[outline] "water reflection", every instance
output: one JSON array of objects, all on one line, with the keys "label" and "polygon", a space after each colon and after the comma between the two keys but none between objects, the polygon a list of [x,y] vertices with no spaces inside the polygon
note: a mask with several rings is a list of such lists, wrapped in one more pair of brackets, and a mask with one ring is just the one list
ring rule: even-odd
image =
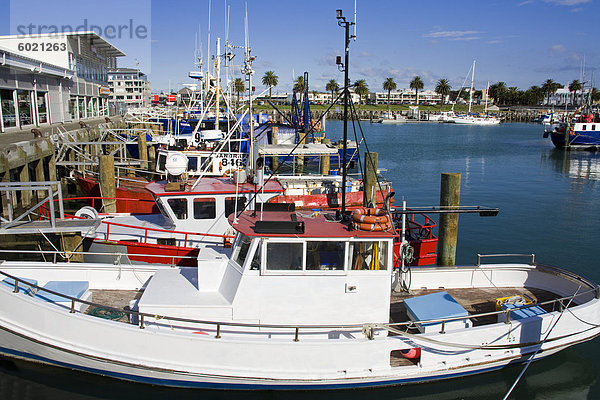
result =
[{"label": "water reflection", "polygon": [[[433,398],[442,400],[459,399],[498,399],[504,396],[521,370],[522,366],[511,367],[501,371],[441,382],[398,387],[338,391],[284,392],[280,391],[260,392],[246,392],[172,389],[131,383],[61,369],[22,362],[16,364],[4,361],[0,363],[0,398],[85,399],[129,399],[133,398],[156,399],[172,398],[183,399],[228,399],[235,398],[247,400],[256,399],[306,399],[349,400],[367,397],[385,400],[397,399],[422,400]],[[587,399],[590,395],[590,387],[595,383],[598,372],[596,365],[573,349],[569,349],[558,354],[532,364],[514,391],[510,399],[531,399],[535,398],[554,399]]]},{"label": "water reflection", "polygon": [[600,181],[600,152],[595,152],[576,150],[568,150],[555,148],[546,153],[542,153],[542,159],[551,163],[556,171],[566,175],[574,180],[583,182],[596,181]]}]

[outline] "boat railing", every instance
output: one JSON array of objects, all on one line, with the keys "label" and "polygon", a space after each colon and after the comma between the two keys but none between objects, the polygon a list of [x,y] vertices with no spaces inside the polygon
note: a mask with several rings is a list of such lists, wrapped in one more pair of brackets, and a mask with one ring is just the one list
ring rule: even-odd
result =
[{"label": "boat railing", "polygon": [[148,234],[150,232],[157,232],[184,235],[183,245],[179,245],[182,247],[186,247],[188,243],[189,236],[196,237],[212,237],[225,239],[233,239],[234,235],[217,234],[194,232],[181,231],[164,229],[148,227],[143,227],[108,221],[103,220],[102,223],[106,224],[107,228],[105,235],[105,240],[109,242],[110,230],[111,226],[115,226],[139,230],[144,230],[144,239],[143,244],[147,244]]},{"label": "boat railing", "polygon": [[482,258],[489,258],[510,257],[526,257],[530,258],[530,265],[535,265],[535,254],[512,253],[511,253],[504,253],[500,254],[477,254],[477,259],[476,266],[480,266]]},{"label": "boat railing", "polygon": [[[161,260],[170,258],[170,262],[159,263],[157,264],[169,265],[173,267],[177,266],[183,259],[196,260],[197,256],[159,254],[108,252],[93,252],[87,251],[83,252],[52,250],[18,250],[18,256],[29,254],[41,256],[45,261],[54,264],[60,263],[59,258],[75,265],[82,263],[69,261],[75,254],[101,256],[111,258],[113,265],[121,267],[124,266],[133,266],[129,257],[133,258],[138,257],[157,259]],[[0,254],[15,254],[15,250],[11,249],[0,249]],[[51,262],[46,258],[46,254],[52,256]],[[0,258],[0,266],[2,261]]]},{"label": "boat railing", "polygon": [[[77,197],[62,198],[63,203],[69,201],[87,201],[91,206],[97,210],[101,209],[103,205],[102,200],[112,200],[121,201],[126,203],[131,202],[139,204],[140,202],[153,203],[154,205],[155,201],[154,200],[146,199],[131,198],[121,197],[112,197],[90,196],[81,196]],[[40,218],[50,218],[53,213],[46,204],[50,203],[47,202],[40,205],[38,211]],[[76,217],[75,215],[64,213],[64,218],[70,219],[83,218],[81,217]],[[99,204],[95,203],[99,202]]]},{"label": "boat railing", "polygon": [[[0,274],[14,281],[13,293],[19,293],[19,284],[26,287],[49,293],[71,302],[70,313],[76,313],[78,304],[94,307],[101,307],[110,311],[123,313],[128,316],[129,321],[134,321],[133,317],[137,318],[137,325],[141,330],[146,327],[147,319],[161,320],[168,321],[170,328],[174,328],[173,322],[213,327],[215,334],[214,338],[218,339],[222,338],[222,327],[236,328],[254,328],[259,330],[270,329],[283,329],[293,332],[294,341],[299,341],[300,332],[337,329],[350,330],[360,330],[367,339],[371,340],[375,339],[375,330],[384,330],[397,335],[406,335],[413,338],[418,337],[407,330],[416,328],[420,325],[440,324],[440,333],[446,333],[446,326],[449,322],[505,314],[505,324],[511,324],[511,312],[538,306],[552,306],[553,310],[564,311],[576,298],[593,294],[597,297],[598,291],[598,286],[592,283],[593,287],[575,293],[571,295],[538,303],[523,305],[511,309],[480,313],[457,317],[390,323],[335,324],[303,325],[249,323],[207,320],[203,320],[145,313],[128,309],[121,309],[96,303],[70,296],[39,286],[28,281],[24,278],[17,277],[0,270]],[[235,334],[244,332],[232,330],[227,333]],[[188,325],[181,328],[189,328]]]},{"label": "boat railing", "polygon": [[[144,227],[114,222],[105,220],[101,220],[101,223],[106,225],[107,227],[104,240],[109,241],[110,239],[110,228],[116,226],[137,230],[138,231],[143,230],[143,240],[142,244],[148,244],[148,232],[159,232],[164,233],[179,234],[184,236],[183,245],[179,245],[182,247],[186,247],[189,241],[187,240],[194,241],[188,237],[210,237],[221,238],[225,240],[234,238],[234,235],[219,234],[196,232],[182,231],[149,227]],[[140,201],[136,199],[118,198],[106,197],[76,197],[64,200],[83,200],[87,199],[98,200],[107,199]],[[42,204],[39,211],[40,213],[40,218],[43,216],[47,217],[50,215],[50,211]],[[86,219],[83,217],[78,217],[74,215],[64,214],[64,217],[68,219]]]}]

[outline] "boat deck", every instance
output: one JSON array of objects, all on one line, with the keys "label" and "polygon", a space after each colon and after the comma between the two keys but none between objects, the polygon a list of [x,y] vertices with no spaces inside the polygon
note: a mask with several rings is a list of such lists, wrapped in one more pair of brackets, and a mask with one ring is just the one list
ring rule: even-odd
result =
[{"label": "boat deck", "polygon": [[[97,289],[91,290],[92,295],[89,301],[96,304],[121,310],[123,310],[125,313],[117,318],[109,318],[117,321],[126,323],[130,323],[129,315],[125,311],[129,311],[130,302],[134,300],[139,300],[143,294],[143,290],[104,290]],[[91,306],[84,312],[87,314],[91,314],[97,307]]]}]

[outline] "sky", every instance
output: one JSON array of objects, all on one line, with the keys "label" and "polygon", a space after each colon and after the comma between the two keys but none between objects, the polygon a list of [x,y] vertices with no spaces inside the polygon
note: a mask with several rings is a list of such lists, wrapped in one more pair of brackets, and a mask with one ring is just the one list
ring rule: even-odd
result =
[{"label": "sky", "polygon": [[[576,79],[586,81],[600,87],[600,44],[596,23],[600,15],[600,0],[471,0],[441,1],[436,0],[406,1],[357,0],[357,39],[350,44],[349,80],[365,79],[371,91],[381,91],[384,80],[391,76],[400,88],[406,88],[415,76],[420,76],[426,89],[434,89],[438,79],[448,79],[453,89],[459,89],[476,59],[475,87],[479,89],[499,81],[524,90],[550,79],[566,85]],[[294,78],[308,71],[310,90],[323,91],[329,79],[343,82],[343,75],[335,64],[335,55],[343,55],[344,30],[336,24],[335,9],[341,9],[349,22],[354,20],[354,0],[307,0],[299,1],[277,0],[213,0],[175,1],[141,0],[68,1],[64,0],[0,0],[0,25],[0,34],[17,33],[18,26],[62,24],[97,26],[106,31],[107,26],[131,23],[147,28],[147,34],[137,37],[123,36],[107,40],[128,55],[117,60],[120,67],[138,67],[149,76],[153,91],[177,90],[185,83],[192,83],[187,74],[196,68],[194,64],[196,49],[208,58],[209,3],[210,7],[210,53],[214,53],[217,36],[223,44],[226,38],[235,45],[242,46],[245,41],[245,10],[247,6],[249,41],[255,59],[253,80],[258,91],[264,90],[260,78],[270,69],[280,78],[274,92],[290,92]],[[243,58],[242,50],[236,50],[235,62],[240,64]],[[226,9],[229,16],[228,33],[225,24]],[[233,72],[240,78],[240,67]]]}]

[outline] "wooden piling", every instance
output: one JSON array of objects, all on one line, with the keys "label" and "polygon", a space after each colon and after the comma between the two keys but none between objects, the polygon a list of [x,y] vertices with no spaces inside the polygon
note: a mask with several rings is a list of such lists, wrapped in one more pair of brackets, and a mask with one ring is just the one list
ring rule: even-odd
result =
[{"label": "wooden piling", "polygon": [[363,185],[364,197],[363,195],[364,206],[369,207],[376,205],[377,177],[378,153],[370,152],[366,152],[364,158],[364,172]]},{"label": "wooden piling", "polygon": [[141,132],[143,133],[138,134],[137,143],[138,141],[138,149],[139,157],[138,157],[141,162],[140,167],[140,169],[147,169],[148,167],[148,150],[146,136],[146,132]]},{"label": "wooden piling", "polygon": [[66,254],[68,262],[83,262],[83,246],[82,237],[80,232],[76,233],[65,233],[61,234],[61,248]]},{"label": "wooden piling", "polygon": [[[453,214],[440,214],[439,222],[438,247],[437,262],[438,266],[455,266],[456,251],[458,227],[458,213]],[[460,202],[460,189],[461,173],[442,173],[441,178],[440,209],[458,209]]]},{"label": "wooden piling", "polygon": [[[322,175],[329,175],[330,167],[330,156],[328,155],[325,155],[321,156],[321,161],[320,168],[321,166],[321,171],[320,171]],[[330,139],[323,139],[322,143],[326,144],[330,144]]]},{"label": "wooden piling", "polygon": [[100,180],[100,190],[101,196],[109,199],[103,199],[103,212],[116,212],[116,200],[111,198],[116,198],[115,181],[114,156],[110,155],[101,155],[99,158],[99,166],[100,172],[99,176]]}]

